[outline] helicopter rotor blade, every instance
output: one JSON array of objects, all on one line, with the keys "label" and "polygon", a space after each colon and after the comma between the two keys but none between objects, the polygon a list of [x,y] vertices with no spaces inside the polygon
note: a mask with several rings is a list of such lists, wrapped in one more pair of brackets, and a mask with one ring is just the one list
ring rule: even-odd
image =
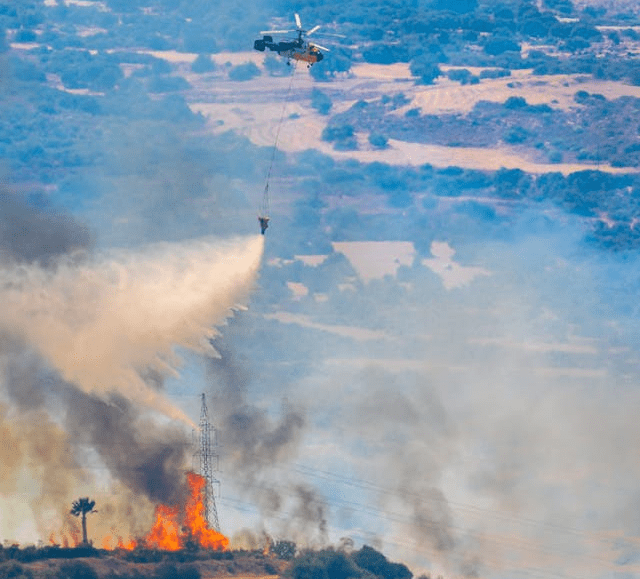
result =
[{"label": "helicopter rotor blade", "polygon": [[260,31],[259,34],[284,34],[296,32],[296,30],[269,30],[265,31]]},{"label": "helicopter rotor blade", "polygon": [[302,28],[301,21],[299,16],[298,13],[294,13],[296,24],[297,28],[300,29]]},{"label": "helicopter rotor blade", "polygon": [[318,34],[324,36],[328,36],[340,38],[347,38],[347,36],[345,35],[334,33],[323,32],[319,32]]},{"label": "helicopter rotor blade", "polygon": [[330,52],[331,51],[327,48],[318,44],[314,43],[309,43],[309,45],[315,48],[328,52]]},{"label": "helicopter rotor blade", "polygon": [[321,26],[320,25],[316,25],[306,33],[307,35],[308,36],[312,34],[318,30]]}]

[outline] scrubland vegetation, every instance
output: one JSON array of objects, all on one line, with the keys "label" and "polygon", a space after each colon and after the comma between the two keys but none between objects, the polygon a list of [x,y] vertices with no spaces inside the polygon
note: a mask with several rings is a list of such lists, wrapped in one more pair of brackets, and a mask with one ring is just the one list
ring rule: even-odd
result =
[{"label": "scrubland vegetation", "polygon": [[199,579],[209,577],[236,575],[261,577],[277,575],[287,579],[412,579],[413,575],[405,565],[388,561],[383,554],[368,546],[352,552],[331,548],[319,550],[302,550],[296,553],[296,544],[289,541],[279,541],[274,544],[268,555],[261,551],[207,551],[192,549],[170,552],[145,549],[106,551],[89,547],[63,548],[57,546],[20,548],[16,545],[5,548],[0,547],[0,577],[23,579]]},{"label": "scrubland vegetation", "polygon": [[[183,184],[172,174],[167,161],[177,156],[194,167],[187,203],[197,203],[207,191],[207,182],[214,181],[223,188],[241,180],[249,191],[261,180],[268,153],[231,132],[215,136],[207,133],[205,119],[188,108],[191,85],[170,63],[150,53],[161,49],[199,53],[190,70],[241,83],[264,74],[282,74],[276,61],[262,69],[252,63],[219,66],[208,57],[222,50],[250,49],[251,31],[262,28],[273,14],[287,15],[297,9],[286,0],[256,10],[239,21],[232,4],[223,2],[218,13],[203,3],[154,1],[144,10],[135,2],[106,1],[104,7],[75,5],[48,7],[39,2],[0,2],[0,30],[4,30],[2,59],[11,73],[4,82],[0,128],[0,152],[13,184],[27,183],[28,202],[47,206],[54,202],[72,209],[89,206],[107,190],[124,186],[142,191],[150,187],[167,189],[167,204],[184,197]],[[361,101],[338,114],[322,84],[338,74],[347,74],[353,63],[408,63],[417,83],[430,83],[441,77],[466,85],[508,77],[513,69],[532,68],[540,77],[561,72],[638,83],[636,62],[629,50],[639,39],[633,28],[638,15],[589,8],[578,13],[568,0],[545,0],[540,6],[529,0],[455,2],[455,10],[437,0],[417,5],[400,2],[372,5],[353,0],[338,7],[324,3],[301,8],[303,20],[332,23],[350,39],[331,52],[332,56],[311,71],[318,82],[308,104],[327,119],[323,138],[340,151],[358,149],[357,133],[367,133],[369,146],[384,151],[390,139],[449,146],[514,147],[543,163],[577,162],[635,168],[640,158],[640,124],[636,121],[640,99],[631,97],[611,98],[577,89],[572,108],[532,104],[518,95],[499,102],[478,102],[469,113],[433,115],[408,106],[401,92]],[[472,199],[456,206],[456,210],[480,222],[487,235],[498,234],[508,216],[498,214],[487,197],[530,203],[547,202],[594,221],[588,237],[605,248],[628,249],[637,247],[638,179],[633,171],[616,177],[593,169],[566,176],[556,173],[534,176],[518,170],[482,171],[396,167],[382,163],[338,162],[309,151],[283,170],[317,196],[316,215],[296,215],[304,229],[308,218],[326,221],[352,219],[344,209],[330,207],[325,198],[332,195],[381,195],[395,210],[417,206],[416,219],[439,200],[463,195]],[[19,52],[9,49],[9,42],[28,43]],[[210,222],[194,220],[192,227],[206,230]],[[604,213],[612,219],[605,225],[597,218]],[[443,64],[461,67],[442,73]],[[483,67],[473,74],[463,67]],[[613,24],[620,26],[614,30],[601,28]],[[374,229],[384,234],[384,223]]]}]

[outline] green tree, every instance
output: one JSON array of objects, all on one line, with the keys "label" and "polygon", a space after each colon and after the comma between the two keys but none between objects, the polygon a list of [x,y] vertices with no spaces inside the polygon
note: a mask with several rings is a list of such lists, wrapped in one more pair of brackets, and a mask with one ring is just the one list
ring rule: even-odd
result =
[{"label": "green tree", "polygon": [[235,66],[230,69],[228,75],[229,79],[233,81],[248,81],[261,74],[261,72],[257,65],[253,61],[249,61]]},{"label": "green tree", "polygon": [[332,107],[332,102],[330,97],[325,93],[314,87],[311,94],[311,106],[318,111],[321,115],[327,115]]},{"label": "green tree", "polygon": [[95,501],[91,500],[87,497],[82,497],[72,503],[72,507],[70,514],[77,517],[82,516],[83,545],[88,545],[86,521],[86,515],[92,513],[97,513],[97,510],[94,509],[95,505]]},{"label": "green tree", "polygon": [[441,75],[441,71],[437,64],[428,57],[421,56],[411,61],[410,66],[410,72],[415,76],[419,78],[418,82],[422,84],[433,84],[436,78]]},{"label": "green tree", "polygon": [[213,72],[216,68],[216,64],[212,60],[209,55],[201,52],[192,64],[191,67],[192,72],[199,73],[197,74],[204,73]]}]

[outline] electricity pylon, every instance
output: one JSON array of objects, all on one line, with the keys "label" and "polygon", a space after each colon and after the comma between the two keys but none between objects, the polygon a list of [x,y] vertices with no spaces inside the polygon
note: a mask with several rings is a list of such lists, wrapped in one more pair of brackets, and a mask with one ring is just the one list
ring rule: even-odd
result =
[{"label": "electricity pylon", "polygon": [[217,452],[217,432],[214,426],[211,425],[209,421],[205,394],[201,393],[201,409],[199,425],[199,434],[198,447],[195,454],[199,457],[199,464],[200,474],[205,480],[205,494],[204,498],[205,516],[208,526],[220,533],[220,527],[217,510],[214,489],[214,484],[219,486],[220,482],[213,473],[218,470],[219,456]]}]

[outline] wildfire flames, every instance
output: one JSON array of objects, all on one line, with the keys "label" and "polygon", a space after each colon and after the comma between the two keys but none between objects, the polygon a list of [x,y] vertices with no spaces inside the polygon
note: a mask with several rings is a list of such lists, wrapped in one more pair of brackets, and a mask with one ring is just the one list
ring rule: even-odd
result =
[{"label": "wildfire flames", "polygon": [[160,505],[156,508],[154,525],[145,540],[146,545],[165,550],[177,550],[183,548],[190,540],[202,548],[220,550],[227,548],[229,539],[206,525],[204,500],[205,496],[205,479],[201,476],[194,473],[187,473],[187,480],[191,493],[184,508]]},{"label": "wildfire flames", "polygon": [[[187,475],[187,481],[190,493],[185,505],[170,506],[166,505],[158,505],[155,510],[154,522],[150,531],[140,542],[133,540],[123,541],[122,537],[115,538],[108,536],[102,539],[101,546],[105,549],[119,549],[132,550],[139,544],[147,547],[170,551],[180,550],[190,544],[194,544],[204,549],[223,550],[229,545],[229,539],[215,530],[209,528],[205,516],[205,478],[190,471]],[[63,541],[67,547],[68,540],[63,534]],[[55,543],[54,534],[50,538],[50,543]],[[78,538],[74,536],[73,543],[79,544]]]}]

